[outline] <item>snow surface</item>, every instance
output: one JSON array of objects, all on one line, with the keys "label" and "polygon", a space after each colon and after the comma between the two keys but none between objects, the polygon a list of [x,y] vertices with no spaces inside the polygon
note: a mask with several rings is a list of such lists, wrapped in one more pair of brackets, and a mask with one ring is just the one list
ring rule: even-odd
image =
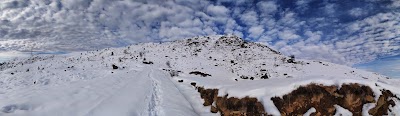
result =
[{"label": "snow surface", "polygon": [[[377,100],[381,89],[391,90],[395,95],[400,95],[400,80],[390,78],[377,74],[327,62],[300,60],[296,59],[297,63],[286,63],[287,57],[260,44],[245,42],[234,36],[212,36],[193,38],[186,40],[164,43],[149,43],[134,45],[122,48],[114,48],[53,56],[39,56],[26,59],[17,59],[0,65],[0,115],[11,116],[72,116],[147,115],[164,115],[168,116],[177,115],[187,116],[196,115],[220,115],[210,113],[210,108],[202,105],[203,101],[195,89],[190,83],[195,82],[200,86],[219,89],[219,95],[227,94],[231,97],[241,98],[248,96],[258,98],[264,105],[266,112],[275,115],[281,115],[269,98],[289,93],[300,86],[315,83],[327,85],[339,85],[349,83],[358,83],[370,86],[375,94]],[[206,77],[189,74],[193,71],[199,71],[213,75]],[[169,72],[162,69],[180,71],[179,76],[171,77]],[[400,108],[397,104],[392,110],[396,116],[400,113]],[[241,79],[241,76],[253,77],[255,80]],[[349,114],[344,110],[338,110],[340,114]],[[367,109],[374,106],[364,106],[364,115]],[[112,65],[117,65],[119,69],[112,69]],[[264,75],[268,75],[268,79],[260,79]],[[146,64],[142,62],[151,62],[154,64]],[[176,82],[183,79],[182,83]],[[400,103],[395,99],[396,104]]]},{"label": "snow surface", "polygon": [[[335,116],[352,116],[353,114],[348,110],[338,105],[334,105],[335,109],[336,107],[337,112],[338,112],[340,113],[336,113]],[[364,113],[363,115],[365,115]]]},{"label": "snow surface", "polygon": [[310,108],[303,116],[309,116],[313,113],[317,111],[316,110],[314,107]]}]

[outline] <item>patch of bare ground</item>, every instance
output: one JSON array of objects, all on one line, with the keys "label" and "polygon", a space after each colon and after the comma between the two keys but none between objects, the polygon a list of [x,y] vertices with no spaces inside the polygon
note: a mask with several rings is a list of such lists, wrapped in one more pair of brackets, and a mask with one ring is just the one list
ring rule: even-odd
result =
[{"label": "patch of bare ground", "polygon": [[376,104],[375,107],[368,111],[370,112],[367,112],[371,115],[376,116],[388,115],[388,111],[392,112],[391,111],[391,109],[389,109],[389,106],[394,106],[396,105],[393,99],[395,99],[395,98],[399,100],[400,100],[400,98],[398,97],[388,90],[382,90],[382,94],[378,99]]},{"label": "patch of bare ground", "polygon": [[396,97],[389,91],[382,91],[383,95],[380,96],[377,103],[374,98],[374,94],[371,88],[367,86],[362,85],[352,83],[354,84],[343,84],[340,88],[336,86],[328,86],[313,84],[302,86],[288,94],[281,97],[275,97],[271,98],[275,105],[283,116],[294,115],[302,115],[307,112],[310,108],[314,107],[317,111],[311,114],[319,116],[323,115],[326,116],[334,115],[336,112],[334,105],[338,105],[352,112],[354,116],[362,116],[363,105],[367,103],[376,103],[376,107],[368,111],[370,115],[387,115],[387,112],[392,110],[389,109],[389,105],[393,106],[395,105],[394,101],[389,99]]},{"label": "patch of bare ground", "polygon": [[205,89],[202,87],[196,87],[201,96],[201,98],[205,100],[204,101],[203,105],[206,106],[211,106],[211,112],[214,113],[220,112],[221,115],[226,116],[263,116],[267,115],[262,104],[255,98],[247,97],[239,99],[240,98],[230,97],[228,99],[228,95],[222,96],[224,97],[217,96],[218,94],[218,89]]},{"label": "patch of bare ground", "polygon": [[289,94],[283,96],[283,98],[277,97],[270,98],[281,113],[281,115],[287,116],[290,115],[302,115],[307,112],[310,108],[314,107],[316,110],[315,114],[324,115],[334,114],[336,111],[334,106],[337,102],[334,100],[337,95],[331,94],[331,92],[333,93],[337,90],[335,86],[320,86],[315,84],[311,84],[311,85],[299,87],[299,88],[293,91]]},{"label": "patch of bare ground", "polygon": [[[336,86],[327,86],[316,84],[311,84],[302,86],[288,94],[281,97],[275,97],[271,98],[274,104],[281,114],[283,116],[303,115],[311,108],[315,108],[315,112],[310,115],[316,116],[331,116],[336,114],[336,109],[334,105],[338,105],[352,112],[354,116],[361,116],[362,114],[363,106],[368,103],[376,103],[375,107],[368,111],[369,114],[375,116],[388,115],[388,112],[391,112],[390,106],[395,106],[394,98],[400,100],[398,97],[388,90],[382,90],[382,94],[376,102],[375,95],[370,87],[363,85],[352,83],[350,84],[344,84],[340,87]],[[206,89],[203,87],[195,86],[204,101],[203,106],[211,106],[210,112],[215,113],[220,112],[221,115],[226,116],[264,116],[269,114],[264,110],[264,106],[256,98],[246,97],[239,99],[239,98],[224,96],[218,96],[218,89]]]}]

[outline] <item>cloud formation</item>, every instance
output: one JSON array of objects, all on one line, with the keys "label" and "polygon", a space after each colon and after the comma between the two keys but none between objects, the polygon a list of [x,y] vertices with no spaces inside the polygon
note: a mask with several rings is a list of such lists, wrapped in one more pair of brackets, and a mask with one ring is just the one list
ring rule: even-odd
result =
[{"label": "cloud formation", "polygon": [[378,58],[396,55],[400,55],[400,2],[396,0],[387,0],[383,2],[378,0],[350,1],[326,1],[312,0],[282,1],[278,0],[256,1],[238,0],[234,1],[226,0],[209,1],[203,0],[169,0],[162,2],[155,0],[120,0],[116,1],[110,0],[1,0],[0,5],[0,51],[16,50],[21,51],[28,51],[32,49],[39,51],[74,51],[99,49],[107,47],[116,47],[143,42],[156,42],[169,41],[197,36],[224,34],[235,34],[247,40],[261,42],[287,55],[292,54],[301,58],[321,60],[350,65],[373,60]]}]

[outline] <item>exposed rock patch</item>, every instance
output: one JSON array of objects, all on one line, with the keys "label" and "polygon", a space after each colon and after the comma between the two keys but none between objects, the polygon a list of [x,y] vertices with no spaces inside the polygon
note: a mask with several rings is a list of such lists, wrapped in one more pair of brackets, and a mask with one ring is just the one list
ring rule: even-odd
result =
[{"label": "exposed rock patch", "polygon": [[[113,64],[112,65],[113,70],[114,69],[118,69],[119,67]],[[69,67],[68,66],[68,68],[69,68]]]},{"label": "exposed rock patch", "polygon": [[[324,115],[335,115],[337,112],[335,105],[337,105],[346,109],[351,112],[355,116],[362,116],[363,106],[368,103],[376,103],[375,107],[368,111],[369,114],[375,116],[388,115],[391,111],[390,107],[396,106],[394,99],[400,99],[398,97],[388,90],[382,90],[382,94],[377,101],[374,98],[375,95],[370,87],[363,85],[351,83],[352,84],[344,84],[340,87],[336,86],[327,86],[315,84],[311,84],[304,86],[302,86],[288,94],[281,97],[275,97],[271,98],[274,104],[280,112],[282,116],[303,115],[312,108],[315,108],[315,112],[310,114],[319,116]],[[256,98],[246,97],[239,99],[239,98],[224,96],[218,96],[218,89],[207,89],[196,86],[197,89],[204,101],[203,106],[211,106],[210,112],[215,113],[220,112],[221,115],[226,116],[257,116],[268,115],[263,106]]]},{"label": "exposed rock patch", "polygon": [[195,87],[196,87],[196,83],[195,82],[191,82],[190,84]]},{"label": "exposed rock patch", "polygon": [[374,98],[373,100],[374,94],[371,88],[367,86],[356,84],[344,84],[344,86],[343,84],[338,92],[338,94],[344,97],[338,97],[337,100],[339,102],[338,105],[339,105],[353,113],[353,115],[357,116],[361,116],[362,114],[362,109],[364,104],[369,103],[373,103],[375,102]]},{"label": "exposed rock patch", "polygon": [[281,98],[279,97],[275,97],[271,98],[275,105],[281,113],[281,115],[302,115],[307,112],[310,108],[314,107],[316,110],[315,114],[326,115],[331,115],[335,113],[336,111],[334,106],[336,103],[331,99],[335,99],[335,95],[334,95],[329,92],[333,92],[337,91],[334,86],[320,86],[315,84],[311,84],[311,85],[299,87],[299,88],[293,91],[289,94],[285,95]]},{"label": "exposed rock patch", "polygon": [[[339,90],[337,86],[326,86],[314,84],[310,84],[306,86],[302,86],[288,94],[281,97],[275,97],[271,98],[275,105],[283,116],[294,115],[302,115],[307,112],[310,108],[314,107],[317,111],[312,114],[315,115],[333,115],[336,113],[336,109],[333,105],[338,105],[352,112],[354,116],[362,116],[363,105],[369,103],[375,103],[374,97],[374,93],[370,87],[358,84],[343,84]],[[368,112],[372,115],[387,115],[387,111],[391,111],[388,106],[390,105],[394,106],[395,105],[393,100],[389,100],[389,97],[393,97],[390,91],[383,91],[383,95],[381,95],[375,108],[372,109]]]},{"label": "exposed rock patch", "polygon": [[200,93],[201,97],[204,101],[203,105],[206,106],[210,106],[215,100],[216,102],[216,100],[218,93],[218,89],[205,89],[202,87],[197,87],[198,92]]},{"label": "exposed rock patch", "polygon": [[224,37],[220,37],[216,42],[217,45],[223,44],[221,45],[236,46],[244,46],[244,47],[246,46],[242,44],[244,44],[244,40],[236,36],[232,37],[228,37],[222,36]]},{"label": "exposed rock patch", "polygon": [[255,98],[247,97],[239,99],[240,98],[230,97],[228,99],[228,95],[222,96],[224,97],[218,96],[218,89],[205,89],[202,87],[196,87],[201,96],[201,97],[204,101],[203,105],[206,106],[211,106],[210,112],[215,113],[219,112],[224,116],[260,116],[267,115],[262,104]]},{"label": "exposed rock patch", "polygon": [[146,64],[153,64],[153,62],[151,61],[144,61],[141,63]]},{"label": "exposed rock patch", "polygon": [[198,71],[193,71],[188,74],[190,74],[199,75],[203,77],[212,76],[209,74]]},{"label": "exposed rock patch", "polygon": [[396,98],[399,100],[400,100],[397,96],[393,95],[393,93],[388,90],[382,90],[382,94],[378,99],[375,107],[369,110],[368,112],[370,115],[377,116],[388,115],[388,110],[391,111],[389,108],[389,106],[394,106],[396,105],[393,99]]}]

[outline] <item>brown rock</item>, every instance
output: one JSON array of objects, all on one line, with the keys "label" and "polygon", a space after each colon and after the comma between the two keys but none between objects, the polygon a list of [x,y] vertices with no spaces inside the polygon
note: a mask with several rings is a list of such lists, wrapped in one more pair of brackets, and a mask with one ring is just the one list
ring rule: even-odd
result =
[{"label": "brown rock", "polygon": [[199,87],[198,90],[199,93],[200,91],[201,98],[205,100],[204,101],[203,105],[205,106],[209,106],[216,100],[218,93],[218,89],[204,89],[203,87]]},{"label": "brown rock", "polygon": [[[332,115],[336,112],[334,107],[335,103],[335,97],[329,93],[333,93],[335,89],[331,89],[334,87],[330,87],[328,86],[324,87],[320,85],[312,84],[309,85],[300,87],[289,94],[285,95],[281,98],[279,97],[275,97],[271,98],[275,105],[281,113],[281,115],[285,116],[298,115],[302,115],[307,112],[310,108],[314,107],[316,110],[315,114],[328,115]],[[328,90],[332,91],[330,92],[326,91]]]},{"label": "brown rock", "polygon": [[218,109],[216,107],[212,106],[211,107],[211,112],[213,113],[217,113],[218,111]]},{"label": "brown rock", "polygon": [[282,97],[275,97],[271,98],[275,105],[281,113],[281,115],[287,116],[288,115],[302,115],[306,112],[313,107],[317,110],[313,115],[333,115],[337,112],[334,106],[336,104],[343,107],[343,108],[347,109],[357,116],[362,114],[362,108],[364,104],[369,103],[374,103],[374,96],[372,91],[369,87],[357,84],[345,84],[341,86],[339,91],[337,86],[326,86],[314,84],[310,84],[305,86],[302,86],[288,94]]},{"label": "brown rock", "polygon": [[387,90],[383,90],[382,93],[383,94],[379,97],[375,107],[369,110],[368,112],[370,115],[377,116],[388,115],[389,106],[394,106],[396,105],[394,101],[391,99],[389,100],[390,97],[394,98],[397,96],[394,96],[391,92]]},{"label": "brown rock", "polygon": [[372,103],[372,101],[367,99],[366,100],[366,96],[374,96],[373,92],[371,88],[367,86],[356,84],[344,84],[340,89],[338,92],[339,94],[345,96],[342,98],[338,98],[338,105],[348,110],[353,113],[354,116],[361,116],[362,114],[362,109],[364,104],[368,103]]},{"label": "brown rock", "polygon": [[203,98],[204,100],[203,106],[208,106],[214,103],[215,101],[215,106],[211,106],[211,112],[215,113],[219,111],[221,115],[228,116],[259,116],[268,114],[264,111],[264,108],[262,104],[255,98],[246,97],[241,99],[236,98],[232,97],[228,98],[228,94],[223,97],[218,97],[218,89],[205,89],[202,87],[198,87],[198,91],[200,92],[202,100]]},{"label": "brown rock", "polygon": [[[302,115],[308,111],[312,107],[316,109],[316,112],[312,113],[313,116],[333,116],[336,112],[334,105],[338,105],[352,112],[354,116],[361,116],[363,106],[367,103],[376,103],[375,107],[368,111],[369,114],[375,116],[388,115],[389,107],[396,105],[393,99],[395,98],[400,99],[388,90],[383,90],[381,95],[376,102],[374,98],[375,95],[370,87],[358,84],[344,84],[340,87],[334,86],[326,86],[315,84],[308,84],[310,85],[302,86],[288,94],[281,97],[273,97],[271,99],[280,112],[282,116]],[[209,106],[214,103],[216,105],[211,107],[211,113],[220,112],[221,115],[226,116],[252,116],[267,115],[262,104],[255,98],[247,97],[239,99],[239,98],[224,96],[218,96],[218,89],[205,89],[202,87],[196,87],[204,100],[204,105]]]},{"label": "brown rock", "polygon": [[373,97],[369,95],[365,97],[365,100],[368,102],[373,102],[371,103],[375,102],[374,97]]}]

